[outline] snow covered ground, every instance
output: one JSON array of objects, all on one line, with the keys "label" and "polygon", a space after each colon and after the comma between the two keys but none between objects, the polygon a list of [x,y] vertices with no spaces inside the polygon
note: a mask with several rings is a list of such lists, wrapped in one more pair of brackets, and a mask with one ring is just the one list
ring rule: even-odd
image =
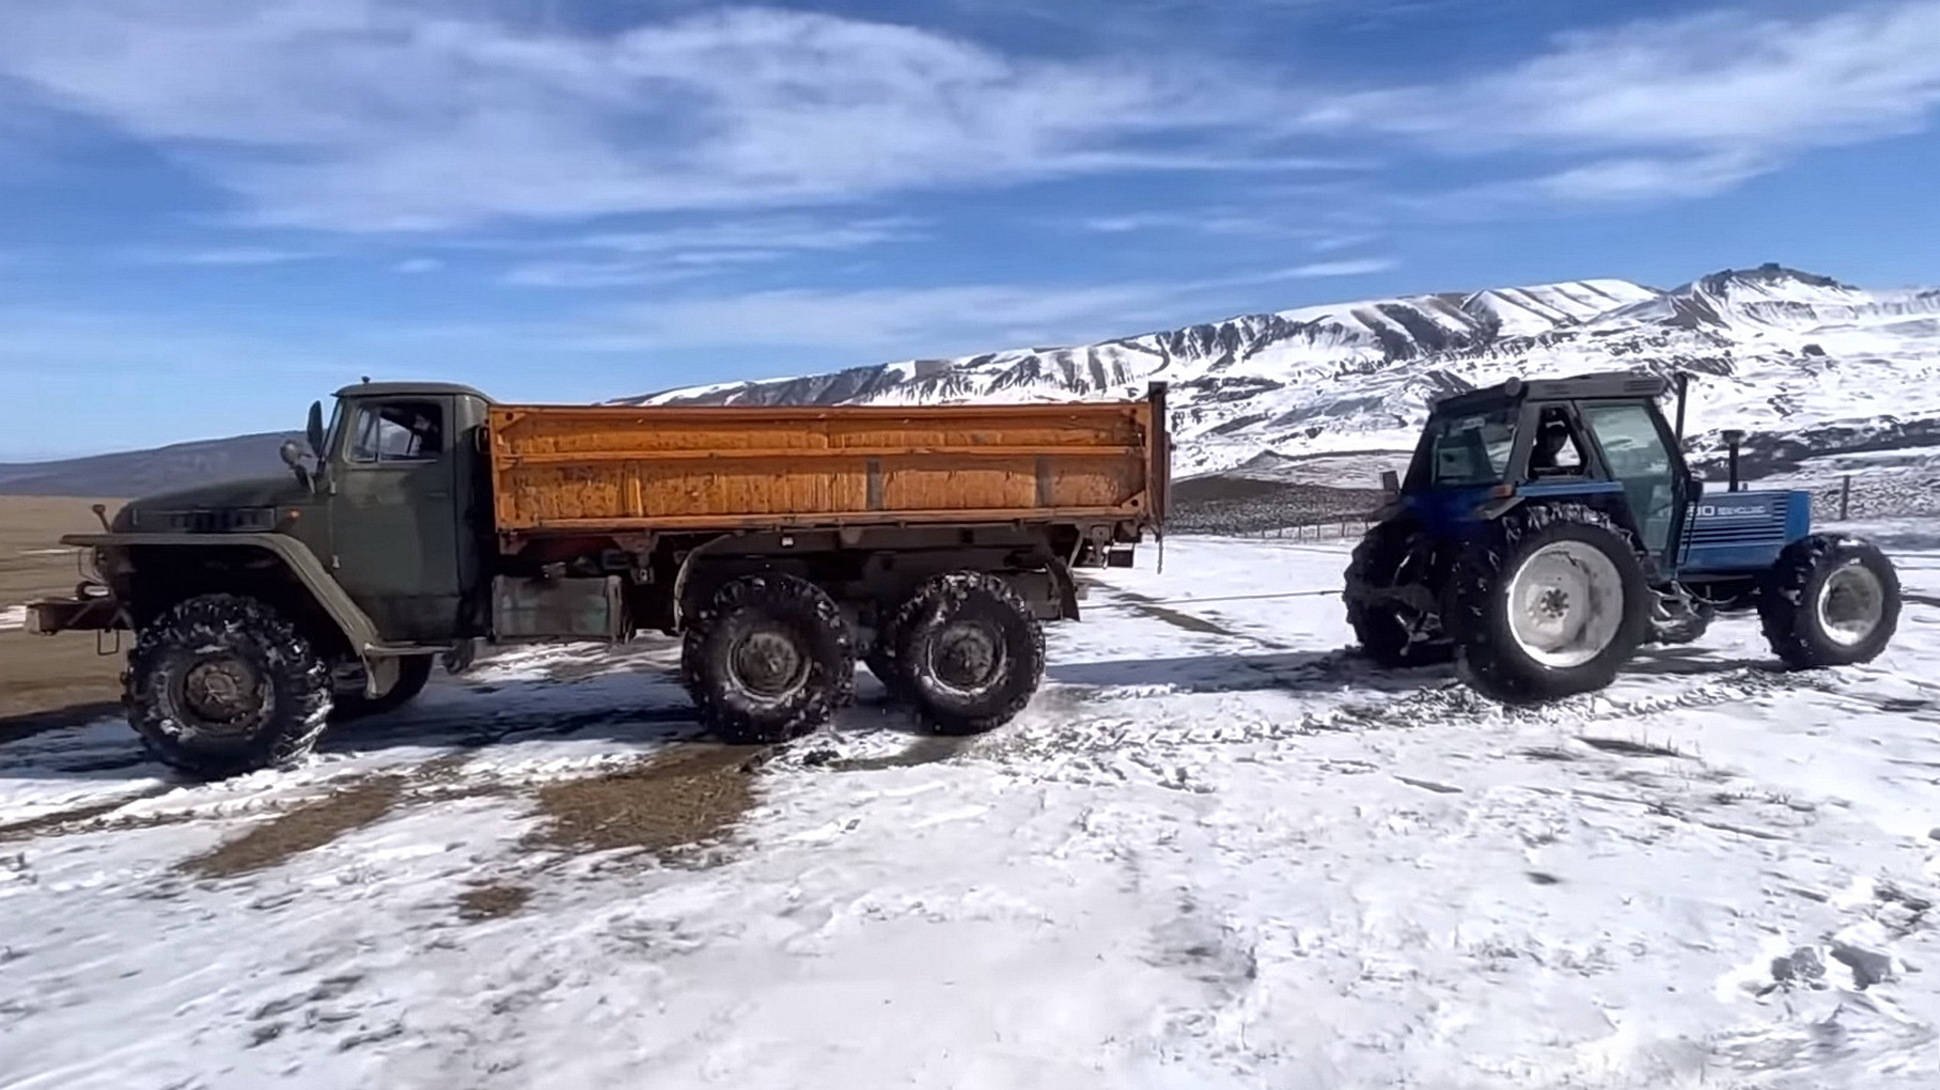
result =
[{"label": "snow covered ground", "polygon": [[1048,685],[1018,722],[966,743],[925,738],[868,683],[835,729],[780,751],[730,751],[696,739],[665,646],[610,657],[575,648],[515,653],[434,688],[407,713],[338,734],[306,769],[205,786],[172,783],[115,723],[0,744],[0,1086],[82,1088],[323,1086],[1151,1087],[1848,1087],[1883,1090],[1940,1086],[1940,758],[1940,536],[1900,526],[1910,603],[1897,645],[1871,667],[1797,675],[1773,673],[1754,623],[1724,622],[1698,647],[1652,652],[1608,692],[1541,711],[1507,712],[1479,702],[1438,671],[1380,675],[1350,656],[1336,598],[1345,545],[1173,539],[1164,570],[1115,571],[1089,597],[1085,622],[1053,628]]}]

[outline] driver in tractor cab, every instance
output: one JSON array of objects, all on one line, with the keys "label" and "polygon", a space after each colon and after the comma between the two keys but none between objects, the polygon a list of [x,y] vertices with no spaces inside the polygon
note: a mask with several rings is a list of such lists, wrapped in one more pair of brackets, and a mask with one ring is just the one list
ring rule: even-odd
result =
[{"label": "driver in tractor cab", "polygon": [[1529,469],[1531,477],[1563,475],[1575,472],[1580,463],[1580,459],[1574,464],[1564,464],[1560,457],[1563,451],[1572,445],[1570,430],[1567,422],[1559,416],[1546,414],[1530,456]]}]

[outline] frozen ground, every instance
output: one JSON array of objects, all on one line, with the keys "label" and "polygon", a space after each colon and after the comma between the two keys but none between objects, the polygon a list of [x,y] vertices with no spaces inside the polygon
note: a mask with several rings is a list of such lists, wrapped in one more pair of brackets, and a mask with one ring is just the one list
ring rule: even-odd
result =
[{"label": "frozen ground", "polygon": [[696,740],[660,646],[606,659],[576,648],[515,655],[433,688],[410,713],[340,734],[310,767],[204,787],[170,783],[115,723],[0,744],[0,1086],[11,1088],[620,1086],[1117,1088],[1843,1087],[1904,1090],[1940,1084],[1940,703],[1940,542],[1905,527],[1899,561],[1914,593],[1897,645],[1872,667],[1802,675],[1774,674],[1752,623],[1722,623],[1699,648],[1651,654],[1609,692],[1539,713],[1509,714],[1474,701],[1440,672],[1382,676],[1349,657],[1335,598],[1344,546],[1175,539],[1164,571],[1118,571],[1091,594],[1087,621],[1054,629],[1049,684],[1012,726],[962,745],[923,738],[868,685],[836,729],[779,752],[727,751]]}]

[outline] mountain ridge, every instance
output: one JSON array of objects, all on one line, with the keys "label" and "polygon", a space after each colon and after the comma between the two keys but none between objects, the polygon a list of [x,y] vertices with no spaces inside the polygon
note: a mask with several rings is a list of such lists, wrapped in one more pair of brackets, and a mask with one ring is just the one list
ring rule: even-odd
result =
[{"label": "mountain ridge", "polygon": [[[918,403],[1032,401],[1142,396],[1151,381],[1169,382],[1177,475],[1252,474],[1254,461],[1409,448],[1433,399],[1507,378],[1628,369],[1696,373],[1691,410],[1693,449],[1700,457],[1716,448],[1719,429],[1749,430],[1751,455],[1774,465],[1815,450],[1878,449],[1929,442],[1940,422],[1940,288],[1867,291],[1827,276],[1769,264],[1704,274],[1669,290],[1611,277],[1362,300],[1243,315],[1080,345],[1006,349],[953,358],[912,359],[791,377],[684,387],[610,400],[619,405]],[[276,448],[289,433],[268,433],[56,462],[0,465],[0,493],[107,495],[103,487],[147,492],[233,477],[284,473]]]}]

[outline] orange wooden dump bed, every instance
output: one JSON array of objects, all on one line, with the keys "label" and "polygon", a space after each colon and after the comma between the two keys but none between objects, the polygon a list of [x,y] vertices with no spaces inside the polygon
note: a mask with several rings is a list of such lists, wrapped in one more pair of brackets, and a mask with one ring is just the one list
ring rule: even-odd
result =
[{"label": "orange wooden dump bed", "polygon": [[1106,521],[1152,526],[1162,517],[1169,465],[1162,386],[1149,399],[1117,402],[942,406],[734,407],[494,406],[488,422],[496,527],[504,535],[764,528],[908,523]]}]

